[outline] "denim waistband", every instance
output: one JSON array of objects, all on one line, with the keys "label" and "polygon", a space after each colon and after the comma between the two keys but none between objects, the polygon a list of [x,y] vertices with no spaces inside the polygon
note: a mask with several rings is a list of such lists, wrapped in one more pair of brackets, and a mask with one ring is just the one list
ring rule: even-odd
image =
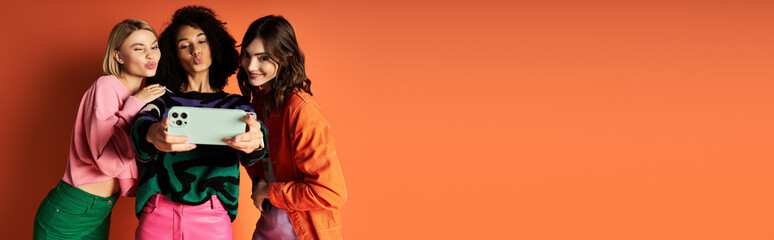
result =
[{"label": "denim waistband", "polygon": [[65,182],[60,180],[59,184],[55,188],[55,193],[63,196],[67,199],[71,199],[78,202],[84,203],[88,202],[92,203],[92,207],[101,207],[112,208],[116,202],[119,197],[120,193],[113,194],[112,196],[106,197],[98,196],[84,191]]}]

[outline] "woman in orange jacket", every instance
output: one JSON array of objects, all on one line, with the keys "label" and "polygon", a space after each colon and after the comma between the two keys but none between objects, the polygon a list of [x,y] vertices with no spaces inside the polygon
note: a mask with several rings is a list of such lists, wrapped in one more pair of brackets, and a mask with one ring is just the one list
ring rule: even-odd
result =
[{"label": "woman in orange jacket", "polygon": [[341,217],[340,210],[346,199],[346,189],[335,148],[331,130],[311,92],[310,81],[305,74],[304,57],[298,46],[293,28],[284,17],[269,15],[254,21],[249,27],[243,39],[240,60],[241,65],[237,77],[243,95],[251,99],[254,107],[268,130],[268,157],[246,169],[253,181],[253,201],[262,213],[252,239],[341,239]]}]

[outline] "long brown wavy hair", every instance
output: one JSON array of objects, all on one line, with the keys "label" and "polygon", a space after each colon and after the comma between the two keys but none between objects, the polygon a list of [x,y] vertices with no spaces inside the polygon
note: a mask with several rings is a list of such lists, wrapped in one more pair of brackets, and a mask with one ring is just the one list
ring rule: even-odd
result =
[{"label": "long brown wavy hair", "polygon": [[257,86],[250,86],[247,75],[244,67],[240,67],[237,74],[238,83],[243,96],[251,99],[254,104],[260,99],[263,98],[263,110],[270,112],[278,110],[283,107],[287,97],[298,89],[305,91],[311,95],[311,82],[306,75],[305,70],[305,58],[298,45],[294,30],[288,21],[282,16],[269,15],[255,20],[248,28],[242,41],[241,48],[242,55],[246,53],[245,49],[253,41],[259,39],[263,40],[264,47],[268,56],[278,64],[278,71],[276,77],[266,84],[271,84],[269,91],[261,92]]}]

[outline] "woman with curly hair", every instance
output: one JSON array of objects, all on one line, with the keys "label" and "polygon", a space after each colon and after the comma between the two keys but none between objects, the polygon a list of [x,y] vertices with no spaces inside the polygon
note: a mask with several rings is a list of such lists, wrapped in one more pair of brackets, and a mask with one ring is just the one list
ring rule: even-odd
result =
[{"label": "woman with curly hair", "polygon": [[262,213],[255,230],[252,240],[275,239],[341,239],[341,217],[339,209],[343,206],[347,194],[330,127],[311,92],[311,82],[305,74],[304,56],[298,46],[293,28],[283,16],[265,16],[253,22],[249,27],[243,39],[240,59],[241,67],[237,75],[240,88],[244,96],[251,97],[253,105],[268,129],[268,149],[270,157],[263,159],[262,163],[246,167],[253,181],[253,201]]},{"label": "woman with curly hair", "polygon": [[176,11],[169,26],[162,33],[159,40],[162,53],[157,76],[148,80],[167,87],[171,92],[149,103],[133,120],[131,131],[131,139],[142,170],[140,176],[136,207],[139,223],[136,233],[136,239],[232,239],[231,222],[236,218],[239,187],[239,163],[248,166],[262,158],[265,152],[261,143],[263,136],[261,123],[248,116],[246,120],[249,130],[232,138],[223,139],[226,145],[196,145],[187,143],[187,136],[174,136],[167,133],[166,129],[170,122],[167,115],[170,107],[177,106],[236,109],[253,112],[249,100],[241,96],[222,92],[228,77],[236,71],[238,66],[238,54],[235,48],[235,42],[212,10],[198,6],[187,6]]}]

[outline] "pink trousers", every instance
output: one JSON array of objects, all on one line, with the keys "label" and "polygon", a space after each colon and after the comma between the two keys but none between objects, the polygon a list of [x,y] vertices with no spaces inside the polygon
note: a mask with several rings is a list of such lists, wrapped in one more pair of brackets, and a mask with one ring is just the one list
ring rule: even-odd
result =
[{"label": "pink trousers", "polygon": [[146,203],[142,210],[138,227],[135,234],[136,240],[196,240],[203,239],[210,240],[217,239],[232,240],[232,235],[231,222],[227,212],[223,207],[217,196],[212,196],[210,200],[202,204],[194,206],[173,202],[164,196],[159,194],[155,194]]}]

